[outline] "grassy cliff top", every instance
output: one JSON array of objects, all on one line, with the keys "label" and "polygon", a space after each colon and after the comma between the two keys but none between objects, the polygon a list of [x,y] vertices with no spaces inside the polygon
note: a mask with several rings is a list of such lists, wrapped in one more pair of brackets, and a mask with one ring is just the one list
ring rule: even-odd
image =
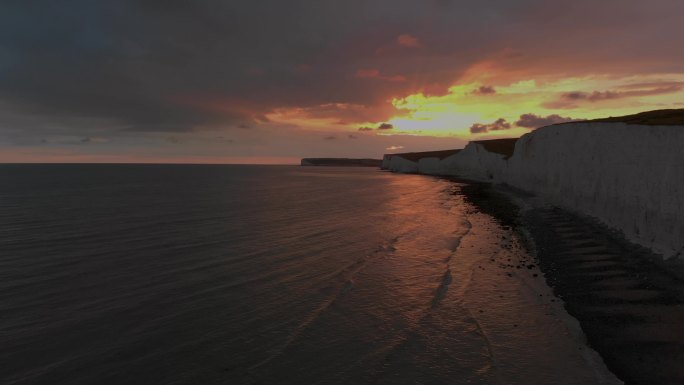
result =
[{"label": "grassy cliff top", "polygon": [[398,153],[396,154],[386,154],[392,156],[399,156],[403,158],[411,161],[416,162],[423,158],[434,158],[443,159],[460,151],[460,148],[455,150],[447,150],[424,152]]},{"label": "grassy cliff top", "polygon": [[502,139],[486,140],[472,141],[484,147],[487,151],[503,155],[507,158],[513,155],[515,144],[519,138],[511,138],[507,139]]},{"label": "grassy cliff top", "polygon": [[[622,123],[640,125],[680,125],[684,126],[684,109],[663,109],[643,112],[631,115],[578,121],[569,123],[603,122]],[[507,158],[513,155],[515,144],[518,138],[513,138],[509,139],[480,140],[472,142],[483,146],[486,151],[503,155]],[[423,158],[433,158],[443,159],[461,150],[444,150],[442,151],[419,152],[390,154],[386,154],[389,156],[399,156],[405,159],[416,162]]]},{"label": "grassy cliff top", "polygon": [[590,122],[614,122],[630,124],[651,125],[684,125],[684,109],[664,109],[662,110],[658,110],[643,112],[631,115],[617,117],[613,117],[588,120]]}]

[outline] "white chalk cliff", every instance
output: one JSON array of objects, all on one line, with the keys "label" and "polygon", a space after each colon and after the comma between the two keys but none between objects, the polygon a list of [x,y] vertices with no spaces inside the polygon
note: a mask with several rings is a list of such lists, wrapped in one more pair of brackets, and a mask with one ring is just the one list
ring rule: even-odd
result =
[{"label": "white chalk cliff", "polygon": [[595,217],[612,227],[621,230],[629,240],[652,249],[667,258],[673,257],[684,258],[684,125],[649,125],[612,122],[575,122],[544,127],[523,136],[514,145],[514,152],[497,151],[490,141],[471,142],[462,150],[441,158],[430,156],[423,158],[414,153],[406,159],[402,154],[386,155],[382,167],[397,172],[423,173],[433,175],[451,175],[509,185],[534,193],[551,203]]}]

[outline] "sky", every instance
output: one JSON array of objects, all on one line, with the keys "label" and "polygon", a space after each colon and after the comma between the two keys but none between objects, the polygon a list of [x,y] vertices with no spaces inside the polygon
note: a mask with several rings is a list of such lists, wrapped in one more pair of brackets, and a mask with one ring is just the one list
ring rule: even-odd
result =
[{"label": "sky", "polygon": [[297,163],[301,157],[380,157],[385,153],[462,148],[468,141],[519,136],[541,126],[560,122],[629,114],[647,110],[684,107],[684,35],[681,30],[684,1],[678,0],[344,0],[254,0],[250,1],[174,0],[63,0],[57,1],[5,0],[0,3],[0,162]]}]

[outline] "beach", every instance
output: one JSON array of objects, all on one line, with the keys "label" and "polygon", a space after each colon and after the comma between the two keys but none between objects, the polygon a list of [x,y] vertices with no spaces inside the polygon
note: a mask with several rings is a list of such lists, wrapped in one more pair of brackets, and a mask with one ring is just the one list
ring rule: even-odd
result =
[{"label": "beach", "polygon": [[515,226],[527,241],[527,248],[534,254],[546,281],[560,299],[568,313],[579,321],[591,347],[600,353],[609,369],[627,384],[678,384],[684,382],[684,370],[680,364],[684,359],[684,270],[678,260],[663,261],[662,257],[645,248],[627,241],[623,235],[594,219],[549,205],[529,194],[504,186],[495,187],[485,183],[474,183],[466,196],[484,211],[495,216],[505,223]]}]

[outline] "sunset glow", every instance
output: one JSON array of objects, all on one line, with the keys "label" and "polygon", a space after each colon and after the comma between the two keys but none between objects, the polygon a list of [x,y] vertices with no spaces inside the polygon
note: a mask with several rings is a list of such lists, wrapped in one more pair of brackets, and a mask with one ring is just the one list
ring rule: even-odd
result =
[{"label": "sunset glow", "polygon": [[[516,137],[528,132],[531,127],[520,126],[514,123],[523,115],[532,114],[542,117],[557,114],[576,119],[586,119],[624,115],[642,110],[665,108],[681,108],[684,97],[684,75],[668,74],[661,78],[637,77],[613,79],[606,75],[563,79],[538,83],[535,79],[521,80],[507,85],[493,86],[477,82],[449,87],[446,95],[430,96],[420,93],[392,99],[392,104],[402,114],[387,121],[395,126],[397,132],[403,132],[419,135],[446,136],[452,135],[467,138],[475,136],[504,136]],[[479,134],[471,132],[469,128],[476,124],[488,124],[502,118],[513,126],[509,129]]]},{"label": "sunset glow", "polygon": [[[66,16],[44,19],[41,14],[10,8],[0,16],[11,40],[0,44],[0,146],[6,162],[19,153],[52,161],[149,158],[182,162],[198,159],[292,159],[314,155],[377,157],[395,145],[410,151],[463,146],[470,139],[516,137],[545,124],[684,106],[684,53],[672,41],[679,33],[684,4],[663,0],[648,3],[611,0],[603,2],[532,2],[514,7],[500,0],[498,6],[467,4],[467,14],[459,1],[362,5],[363,18],[342,3],[303,11],[297,7],[275,4],[265,13],[252,6],[238,6],[243,22],[238,25],[222,22],[239,10],[226,6],[206,7],[199,5],[191,12],[180,6],[164,6],[163,17],[151,6],[112,7],[103,4],[88,6],[78,12],[54,5],[53,13]],[[50,32],[68,27],[77,33],[55,46]],[[91,26],[88,19],[103,21]]]},{"label": "sunset glow", "polygon": [[[272,122],[297,126],[305,129],[335,132],[355,132],[361,127],[375,127],[386,122],[394,127],[390,130],[379,130],[374,133],[381,136],[404,135],[443,137],[451,136],[466,139],[494,137],[517,137],[539,126],[531,122],[520,121],[523,115],[534,115],[541,121],[550,116],[558,116],[571,120],[577,120],[624,115],[644,110],[682,107],[684,98],[684,74],[666,74],[655,76],[639,76],[617,77],[604,74],[554,79],[543,76],[540,81],[533,78],[503,82],[494,75],[479,74],[484,80],[454,84],[442,95],[430,95],[420,91],[403,96],[393,97],[377,109],[390,107],[395,111],[387,120],[347,123],[342,116],[356,114],[361,115],[373,113],[369,108],[359,105],[337,104],[323,105],[316,109],[279,109],[267,115]],[[472,125],[488,126],[501,119],[505,122],[503,126],[484,132],[473,132]]]}]

